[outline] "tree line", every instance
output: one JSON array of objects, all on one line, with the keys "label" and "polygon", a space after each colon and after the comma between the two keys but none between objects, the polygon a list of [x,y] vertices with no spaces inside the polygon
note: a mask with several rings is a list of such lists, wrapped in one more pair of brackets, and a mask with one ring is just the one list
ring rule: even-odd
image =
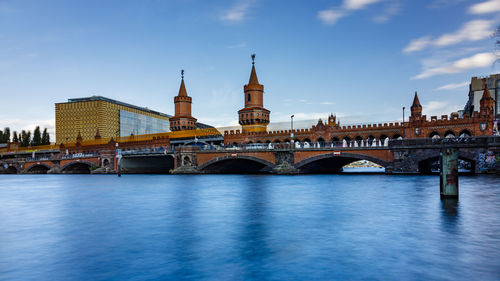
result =
[{"label": "tree line", "polygon": [[11,128],[7,127],[3,130],[4,131],[0,130],[0,143],[9,143],[7,142],[19,143],[23,147],[31,146],[46,145],[50,144],[50,136],[48,133],[46,127],[41,133],[40,127],[36,125],[36,127],[32,134],[30,130],[23,130],[18,134],[15,130],[12,135],[12,140],[11,137],[10,129]]}]

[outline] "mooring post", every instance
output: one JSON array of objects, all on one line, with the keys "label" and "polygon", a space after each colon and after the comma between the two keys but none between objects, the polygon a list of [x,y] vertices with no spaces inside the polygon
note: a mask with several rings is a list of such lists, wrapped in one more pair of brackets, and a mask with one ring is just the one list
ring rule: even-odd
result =
[{"label": "mooring post", "polygon": [[440,196],[442,199],[447,198],[458,198],[458,152],[457,148],[443,148],[440,153]]}]

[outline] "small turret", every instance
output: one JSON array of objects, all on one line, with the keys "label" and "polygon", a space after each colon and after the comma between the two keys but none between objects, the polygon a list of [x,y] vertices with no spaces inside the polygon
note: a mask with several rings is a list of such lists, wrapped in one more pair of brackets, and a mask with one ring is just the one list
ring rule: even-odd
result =
[{"label": "small turret", "polygon": [[181,70],[181,84],[179,90],[178,95],[174,97],[175,111],[175,115],[169,119],[170,123],[170,129],[173,131],[190,130],[194,130],[196,127],[196,123],[197,119],[191,116],[191,109],[192,99],[187,93],[184,81],[184,70]]},{"label": "small turret", "polygon": [[243,132],[265,132],[269,123],[269,117],[270,111],[263,107],[263,99],[264,87],[258,80],[255,68],[255,53],[252,56],[252,67],[250,77],[248,84],[244,86],[244,108],[238,111],[239,119],[239,123],[242,127]]},{"label": "small turret", "polygon": [[487,117],[491,115],[493,115],[494,101],[486,84],[485,83],[484,88],[483,95],[480,101],[480,111],[479,115],[482,117]]},{"label": "small turret", "polygon": [[411,117],[416,118],[420,118],[422,115],[422,107],[419,100],[417,92],[415,90],[415,93],[413,103],[411,107]]}]

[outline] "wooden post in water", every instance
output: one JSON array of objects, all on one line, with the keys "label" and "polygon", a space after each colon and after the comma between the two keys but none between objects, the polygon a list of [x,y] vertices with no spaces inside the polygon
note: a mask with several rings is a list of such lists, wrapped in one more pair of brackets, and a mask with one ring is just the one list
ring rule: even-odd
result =
[{"label": "wooden post in water", "polygon": [[441,199],[448,198],[458,198],[458,148],[443,148],[440,153],[440,195]]}]

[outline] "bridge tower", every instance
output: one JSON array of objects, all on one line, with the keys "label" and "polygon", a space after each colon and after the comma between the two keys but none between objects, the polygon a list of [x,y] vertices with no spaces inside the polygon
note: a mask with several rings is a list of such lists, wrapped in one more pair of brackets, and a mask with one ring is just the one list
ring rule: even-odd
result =
[{"label": "bridge tower", "polygon": [[238,111],[239,119],[239,123],[242,127],[242,132],[266,132],[269,121],[269,117],[270,111],[263,107],[263,100],[264,86],[259,83],[256,72],[254,63],[255,57],[255,53],[252,56],[252,68],[248,85],[244,85],[244,108]]},{"label": "bridge tower", "polygon": [[175,115],[169,119],[171,131],[192,130],[196,129],[196,123],[197,119],[191,116],[191,109],[192,99],[187,93],[184,82],[184,70],[181,70],[181,83],[178,95],[174,97],[175,109]]},{"label": "bridge tower", "polygon": [[489,90],[486,84],[485,83],[483,95],[480,101],[480,109],[479,116],[483,118],[486,118],[493,115],[494,101],[490,94]]},{"label": "bridge tower", "polygon": [[419,100],[417,92],[415,90],[415,93],[413,103],[410,109],[411,109],[411,119],[415,119],[417,120],[421,118],[422,116],[422,107]]}]

